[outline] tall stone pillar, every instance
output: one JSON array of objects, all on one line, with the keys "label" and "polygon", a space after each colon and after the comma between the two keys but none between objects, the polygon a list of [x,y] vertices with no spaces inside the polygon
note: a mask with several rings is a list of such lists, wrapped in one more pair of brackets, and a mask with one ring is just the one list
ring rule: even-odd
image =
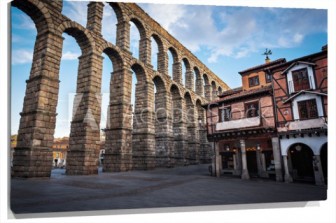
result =
[{"label": "tall stone pillar", "polygon": [[88,4],[87,23],[86,27],[93,32],[101,36],[102,28],[102,24],[103,12],[104,4],[101,2],[91,2]]},{"label": "tall stone pillar", "polygon": [[146,37],[147,38],[141,38],[140,41],[140,47],[139,51],[140,57],[139,56],[140,61],[141,61],[146,64],[151,65],[151,39]]},{"label": "tall stone pillar", "polygon": [[49,177],[52,169],[52,153],[51,148],[53,143],[56,119],[56,109],[58,97],[59,83],[59,70],[62,48],[63,38],[50,32],[45,32],[37,34],[34,50],[32,65],[29,79],[25,82],[27,83],[23,106],[18,133],[17,145],[14,150],[13,157],[13,177]]},{"label": "tall stone pillar", "polygon": [[132,145],[133,155],[133,169],[140,170],[146,170],[155,168],[155,131],[154,116],[155,116],[153,103],[154,99],[154,84],[152,81],[138,80],[136,85],[135,106],[133,121]]},{"label": "tall stone pillar", "polygon": [[76,93],[73,108],[73,118],[71,124],[71,131],[69,141],[69,146],[67,163],[66,168],[66,174],[71,175],[79,175],[98,174],[100,142],[100,127],[101,105],[101,69],[103,57],[95,53],[90,53],[79,57],[79,67]]},{"label": "tall stone pillar", "polygon": [[107,126],[105,130],[105,151],[103,167],[103,172],[111,172],[128,171],[132,169],[132,110],[131,99],[132,73],[129,69],[123,68],[112,73],[112,77],[110,87],[110,100],[108,113]]},{"label": "tall stone pillar", "polygon": [[288,182],[293,182],[293,179],[289,172],[288,165],[288,160],[286,155],[283,155],[284,168],[285,172],[285,182],[290,183]]},{"label": "tall stone pillar", "polygon": [[204,92],[202,91],[204,90],[203,85],[203,80],[199,74],[196,80],[195,85],[196,90],[195,91],[198,95],[203,96]]},{"label": "tall stone pillar", "polygon": [[211,94],[211,85],[209,84],[205,84],[204,89],[205,98],[208,100],[211,100],[212,99]]},{"label": "tall stone pillar", "polygon": [[246,151],[245,145],[245,141],[243,138],[241,141],[240,139],[240,144],[242,159],[242,173],[241,178],[244,179],[248,179],[250,178],[247,166]]},{"label": "tall stone pillar", "polygon": [[157,63],[158,68],[158,72],[165,75],[169,75],[168,72],[168,56],[167,51],[165,47],[161,48],[163,49],[159,48],[158,59],[158,65]]},{"label": "tall stone pillar", "polygon": [[183,84],[182,81],[182,66],[181,62],[175,62],[173,65],[173,80],[178,83]]},{"label": "tall stone pillar", "polygon": [[234,159],[235,166],[234,170],[233,175],[240,176],[242,172],[242,163],[241,152],[240,154],[238,148],[235,152]]},{"label": "tall stone pillar", "polygon": [[313,155],[313,167],[314,171],[315,183],[317,185],[325,185],[323,173],[322,169],[321,160],[319,155],[315,155],[314,157]]},{"label": "tall stone pillar", "polygon": [[273,151],[274,163],[275,167],[276,181],[283,181],[283,176],[281,162],[281,157],[280,153],[281,153],[280,149],[279,138],[277,137],[272,137],[272,147]]},{"label": "tall stone pillar", "polygon": [[194,91],[194,72],[191,70],[187,70],[185,75],[186,79],[186,88],[191,90]]},{"label": "tall stone pillar", "polygon": [[214,159],[215,165],[215,175],[216,177],[220,177],[221,176],[222,166],[222,161],[221,157],[219,153],[219,142],[215,142],[215,161]]},{"label": "tall stone pillar", "polygon": [[173,143],[172,128],[171,123],[172,125],[171,114],[171,106],[169,103],[169,97],[163,86],[157,85],[157,91],[155,95],[155,136],[156,158],[156,166],[161,167],[170,167],[174,165],[174,161],[172,157]]},{"label": "tall stone pillar", "polygon": [[122,21],[117,24],[116,45],[121,48],[127,51],[130,51],[130,23],[127,21]]},{"label": "tall stone pillar", "polygon": [[267,178],[268,177],[268,173],[267,175],[266,171],[265,165],[263,165],[263,157],[262,159],[263,155],[262,153],[259,148],[258,150],[257,148],[256,155],[257,163],[258,173],[259,177],[262,177]]}]

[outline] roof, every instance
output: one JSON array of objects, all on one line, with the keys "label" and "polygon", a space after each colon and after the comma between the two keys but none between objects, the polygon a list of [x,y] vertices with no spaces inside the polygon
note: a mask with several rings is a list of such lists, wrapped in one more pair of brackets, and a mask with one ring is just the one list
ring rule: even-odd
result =
[{"label": "roof", "polygon": [[297,61],[293,63],[282,72],[281,74],[285,74],[293,67],[299,64],[304,64],[312,66],[314,66],[317,64],[308,62],[302,61]]},{"label": "roof", "polygon": [[222,97],[238,93],[244,89],[242,87],[238,87],[236,88],[225,91],[220,95],[218,96],[221,97]]},{"label": "roof", "polygon": [[215,100],[203,105],[204,106],[206,106],[210,104],[213,104],[221,102],[230,101],[236,99],[238,99],[246,97],[260,94],[268,92],[272,90],[272,86],[270,85],[268,85],[263,87],[251,90],[243,91],[238,92],[238,93],[226,96],[219,99]]},{"label": "roof", "polygon": [[286,62],[286,59],[285,58],[282,58],[275,60],[268,63],[266,63],[252,67],[245,70],[239,72],[240,75],[241,73],[241,75],[248,72],[255,70],[259,70],[270,66],[274,66],[275,64],[284,63]]},{"label": "roof", "polygon": [[310,94],[314,94],[322,96],[327,96],[327,94],[325,93],[313,91],[303,90],[301,90],[301,91],[293,95],[287,99],[283,102],[284,104],[288,102],[293,100],[295,98],[302,94],[308,93]]},{"label": "roof", "polygon": [[318,52],[316,53],[315,53],[298,58],[295,59],[284,63],[279,64],[269,67],[268,67],[264,69],[271,70],[278,68],[282,68],[280,67],[291,65],[296,62],[300,61],[301,63],[305,62],[306,63],[308,62],[309,64],[309,59],[312,57],[319,56],[324,54],[328,54],[327,53],[327,47],[325,47],[326,49]]}]

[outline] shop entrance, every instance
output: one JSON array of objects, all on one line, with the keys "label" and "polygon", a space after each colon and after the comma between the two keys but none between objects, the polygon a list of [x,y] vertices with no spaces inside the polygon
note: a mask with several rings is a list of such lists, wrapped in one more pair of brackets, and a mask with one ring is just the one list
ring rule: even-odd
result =
[{"label": "shop entrance", "polygon": [[303,182],[315,183],[314,173],[313,166],[313,155],[314,155],[311,149],[306,145],[301,143],[297,143],[292,145],[289,150],[289,154],[291,161],[291,166],[292,166],[291,170],[293,178],[294,181]]},{"label": "shop entrance", "polygon": [[258,173],[257,158],[256,151],[247,151],[246,154],[247,162],[247,166],[250,177],[258,177]]}]

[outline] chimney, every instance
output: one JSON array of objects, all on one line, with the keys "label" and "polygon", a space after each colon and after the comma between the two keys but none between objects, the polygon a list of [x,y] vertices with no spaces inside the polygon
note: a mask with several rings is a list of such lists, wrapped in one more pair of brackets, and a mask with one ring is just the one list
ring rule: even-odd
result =
[{"label": "chimney", "polygon": [[266,64],[271,62],[270,58],[267,56],[266,57],[265,62]]}]

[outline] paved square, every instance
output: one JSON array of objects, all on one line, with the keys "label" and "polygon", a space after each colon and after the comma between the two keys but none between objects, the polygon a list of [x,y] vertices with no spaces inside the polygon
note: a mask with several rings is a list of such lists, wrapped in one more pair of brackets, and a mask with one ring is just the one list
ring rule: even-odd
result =
[{"label": "paved square", "polygon": [[259,179],[243,180],[230,176],[224,176],[220,178],[211,177],[208,172],[208,164],[167,169],[158,169],[150,171],[138,171],[111,173],[99,173],[99,175],[83,176],[70,176],[64,175],[64,169],[54,169],[50,179],[21,179],[15,178],[11,179],[11,210],[15,213],[35,213],[77,211],[148,208],[194,206],[257,203],[303,201],[326,200],[326,187],[305,184],[285,183]]}]

